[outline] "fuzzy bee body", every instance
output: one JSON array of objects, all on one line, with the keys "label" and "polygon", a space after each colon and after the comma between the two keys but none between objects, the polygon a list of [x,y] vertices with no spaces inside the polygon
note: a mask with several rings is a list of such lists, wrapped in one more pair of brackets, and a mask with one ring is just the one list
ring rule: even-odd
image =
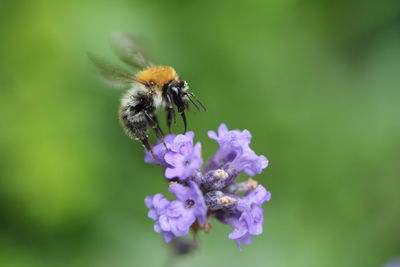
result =
[{"label": "fuzzy bee body", "polygon": [[[122,96],[119,111],[119,115],[120,121],[126,132],[130,137],[146,143],[144,144],[146,148],[150,145],[147,144],[147,125],[148,127],[150,116],[154,121],[157,109],[165,108],[166,104],[165,100],[162,97],[162,93],[160,90],[152,89],[148,89],[145,85],[138,83],[134,83],[131,89],[130,89]],[[157,136],[162,139],[163,135]],[[161,129],[160,131],[162,135]]]},{"label": "fuzzy bee body", "polygon": [[151,113],[153,114],[156,109],[155,107],[155,103],[151,103],[151,96],[147,96],[147,92],[144,91],[141,85],[137,84],[134,84],[133,88],[130,89],[122,96],[119,111],[119,115],[120,121],[124,127],[128,135],[131,137],[139,140],[145,138],[141,134],[146,132],[147,126],[147,121],[144,113],[140,112],[145,108]]},{"label": "fuzzy bee body", "polygon": [[158,124],[156,113],[159,109],[165,108],[167,115],[167,125],[170,133],[172,121],[176,122],[175,115],[175,107],[183,119],[185,130],[187,125],[185,111],[189,109],[188,101],[192,102],[195,107],[199,109],[197,105],[192,98],[205,110],[205,108],[192,92],[188,92],[189,87],[186,81],[181,80],[173,68],[166,66],[155,66],[148,61],[140,51],[140,49],[132,37],[122,33],[116,33],[114,36],[114,46],[119,56],[124,62],[143,70],[134,75],[91,54],[88,55],[101,72],[103,78],[107,83],[120,88],[127,88],[128,90],[122,97],[119,112],[120,121],[128,135],[132,138],[141,141],[145,148],[152,152],[152,146],[149,144],[147,131],[148,125],[153,129],[158,139],[164,142],[164,135]]}]

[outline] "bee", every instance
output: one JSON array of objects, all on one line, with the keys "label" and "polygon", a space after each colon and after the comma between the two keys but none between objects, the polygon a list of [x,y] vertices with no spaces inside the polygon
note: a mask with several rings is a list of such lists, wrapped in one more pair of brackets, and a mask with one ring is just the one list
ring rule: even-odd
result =
[{"label": "bee", "polygon": [[199,105],[206,112],[205,107],[193,93],[188,91],[189,87],[188,83],[180,78],[174,68],[169,66],[155,65],[145,57],[143,51],[134,38],[128,34],[117,32],[112,35],[112,45],[116,53],[121,60],[127,64],[140,70],[138,73],[134,74],[116,65],[110,63],[99,57],[89,53],[88,56],[98,68],[104,81],[115,87],[123,89],[129,89],[122,95],[119,111],[119,115],[120,121],[127,134],[132,138],[140,141],[147,150],[151,152],[154,156],[153,151],[148,139],[147,129],[149,125],[153,130],[156,136],[164,145],[168,149],[164,140],[164,134],[159,126],[156,114],[159,109],[165,108],[167,116],[166,123],[170,134],[172,121],[176,124],[176,116],[175,107],[182,118],[184,125],[184,133],[187,129],[187,123],[185,110],[190,111],[189,105],[189,101],[200,111]]}]

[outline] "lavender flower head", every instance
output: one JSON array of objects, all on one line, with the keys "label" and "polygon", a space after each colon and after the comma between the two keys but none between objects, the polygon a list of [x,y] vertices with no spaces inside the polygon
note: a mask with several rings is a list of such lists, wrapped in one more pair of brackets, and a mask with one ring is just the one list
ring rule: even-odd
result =
[{"label": "lavender flower head", "polygon": [[160,165],[165,168],[165,177],[170,183],[169,191],[176,196],[175,200],[170,201],[161,194],[146,197],[145,204],[149,208],[148,217],[155,221],[154,230],[162,235],[165,241],[170,242],[175,238],[187,235],[191,229],[196,232],[200,229],[208,232],[210,228],[209,218],[213,217],[222,223],[230,225],[234,230],[227,236],[236,242],[240,250],[242,244],[249,245],[252,241],[252,236],[262,234],[264,218],[262,204],[270,200],[271,194],[261,185],[251,178],[244,182],[237,182],[236,179],[241,172],[251,176],[261,173],[263,169],[267,167],[269,161],[263,156],[259,156],[250,148],[251,136],[249,131],[229,130],[225,124],[221,124],[218,130],[218,134],[213,131],[209,131],[208,136],[219,144],[219,148],[215,155],[209,160],[204,169],[201,168],[203,161],[201,155],[201,143],[193,143],[194,133],[190,131],[183,135],[167,135],[164,140],[168,149],[160,142],[153,149],[154,157],[146,150],[145,162]]}]

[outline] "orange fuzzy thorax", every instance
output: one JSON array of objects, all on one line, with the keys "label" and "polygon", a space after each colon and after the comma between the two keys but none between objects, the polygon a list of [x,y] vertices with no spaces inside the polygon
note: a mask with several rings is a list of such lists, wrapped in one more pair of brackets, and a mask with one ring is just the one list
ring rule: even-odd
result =
[{"label": "orange fuzzy thorax", "polygon": [[146,69],[140,72],[136,75],[136,80],[142,83],[146,83],[149,84],[154,83],[157,87],[161,89],[165,84],[172,80],[176,80],[177,79],[177,75],[175,70],[171,67],[165,66],[154,66]]}]

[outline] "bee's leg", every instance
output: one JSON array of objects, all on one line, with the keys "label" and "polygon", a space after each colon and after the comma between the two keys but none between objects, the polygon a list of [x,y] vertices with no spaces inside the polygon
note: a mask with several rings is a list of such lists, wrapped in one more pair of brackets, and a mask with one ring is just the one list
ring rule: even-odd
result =
[{"label": "bee's leg", "polygon": [[145,149],[149,151],[155,160],[155,156],[151,145],[149,142],[147,132],[147,121],[143,117],[144,121],[138,121],[131,124],[131,132],[132,132],[135,139],[139,140],[145,148]]},{"label": "bee's leg", "polygon": [[166,109],[167,115],[167,126],[170,134],[172,133],[171,128],[172,119],[174,119],[175,125],[176,123],[175,111],[172,106],[171,107],[167,107]]},{"label": "bee's leg", "polygon": [[148,124],[145,114],[141,112],[132,111],[133,107],[123,107],[120,111],[120,119],[125,128],[126,131],[130,137],[137,140],[141,142],[145,149],[149,151],[152,155],[154,159],[155,157],[152,148],[148,140],[147,132],[147,128]]},{"label": "bee's leg", "polygon": [[146,150],[150,151],[151,154],[154,159],[155,159],[155,157],[152,147],[149,142],[148,139],[148,137],[144,135],[144,136],[139,137],[138,139],[143,145],[146,149]]},{"label": "bee's leg", "polygon": [[166,111],[167,113],[167,126],[170,134],[172,133],[171,128],[171,124],[173,118],[174,121],[174,125],[176,125],[176,120],[175,111],[173,107],[173,103],[171,97],[167,92],[164,97],[167,103]]},{"label": "bee's leg", "polygon": [[159,125],[159,123],[156,115],[154,114],[152,118],[155,123],[155,126],[154,124],[153,128],[158,139],[160,139],[163,143],[166,149],[168,149],[164,139],[164,135],[165,136]]},{"label": "bee's leg", "polygon": [[144,122],[146,123],[140,122],[132,123],[130,129],[129,130],[135,139],[141,142],[145,149],[150,152],[154,159],[155,159],[155,156],[151,145],[149,142],[147,132],[147,124],[145,120]]},{"label": "bee's leg", "polygon": [[186,116],[184,111],[181,111],[180,114],[184,123],[184,133],[186,133],[187,129],[187,123]]},{"label": "bee's leg", "polygon": [[153,129],[158,139],[161,140],[164,145],[167,150],[168,148],[166,144],[164,139],[164,135],[158,124],[158,121],[155,115],[151,114],[147,111],[144,111],[144,113],[149,124]]}]

